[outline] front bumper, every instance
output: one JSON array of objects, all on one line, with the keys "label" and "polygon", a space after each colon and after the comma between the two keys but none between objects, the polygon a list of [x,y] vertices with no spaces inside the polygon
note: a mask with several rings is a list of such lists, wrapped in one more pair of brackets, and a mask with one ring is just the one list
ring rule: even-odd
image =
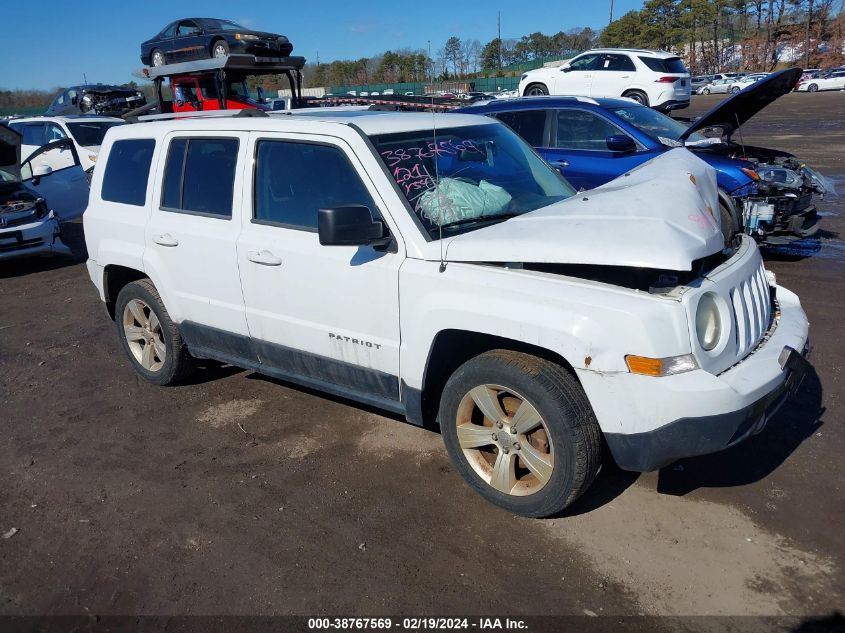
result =
[{"label": "front bumper", "polygon": [[576,370],[591,401],[613,457],[622,469],[641,472],[655,470],[681,458],[717,452],[735,444],[761,430],[767,421],[799,384],[808,366],[801,353],[783,352],[790,349],[805,352],[808,348],[808,322],[796,295],[782,287],[776,289],[781,315],[775,327],[753,352],[736,365],[718,375],[699,370],[662,378],[654,378],[624,373],[605,375],[585,370]]}]

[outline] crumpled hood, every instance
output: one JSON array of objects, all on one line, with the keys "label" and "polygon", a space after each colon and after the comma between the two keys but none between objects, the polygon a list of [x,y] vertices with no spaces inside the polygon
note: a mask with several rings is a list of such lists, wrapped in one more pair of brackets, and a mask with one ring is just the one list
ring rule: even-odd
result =
[{"label": "crumpled hood", "polygon": [[792,91],[802,73],[800,68],[792,68],[776,72],[754,83],[732,96],[726,99],[710,110],[694,122],[678,139],[682,141],[695,132],[705,128],[718,126],[724,130],[724,136],[729,137],[734,131],[767,106],[782,96]]},{"label": "crumpled hood", "polygon": [[692,270],[692,261],[717,253],[725,246],[719,223],[718,197],[715,170],[686,149],[676,147],[601,187],[576,194],[572,198],[496,224],[460,235],[450,240],[446,248],[445,259],[449,262],[538,263],[580,264],[638,267],[684,271]]}]

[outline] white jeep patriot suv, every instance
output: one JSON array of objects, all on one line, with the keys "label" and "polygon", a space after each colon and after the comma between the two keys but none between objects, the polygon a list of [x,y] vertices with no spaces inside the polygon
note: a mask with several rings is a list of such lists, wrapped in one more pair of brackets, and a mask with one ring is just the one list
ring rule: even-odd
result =
[{"label": "white jeep patriot suv", "polygon": [[439,427],[456,470],[485,498],[517,514],[540,517],[561,511],[588,487],[600,467],[603,440],[620,467],[637,471],[657,469],[681,457],[721,450],[758,431],[804,375],[808,324],[796,295],[774,283],[753,241],[745,236],[726,249],[720,232],[715,172],[685,149],[676,149],[596,190],[577,193],[507,126],[481,116],[354,112],[328,114],[323,110],[304,115],[229,115],[153,121],[113,128],[105,137],[84,220],[90,275],[117,326],[120,342],[137,373],[161,386],[184,379],[196,358],[215,359],[402,414],[412,423]]}]

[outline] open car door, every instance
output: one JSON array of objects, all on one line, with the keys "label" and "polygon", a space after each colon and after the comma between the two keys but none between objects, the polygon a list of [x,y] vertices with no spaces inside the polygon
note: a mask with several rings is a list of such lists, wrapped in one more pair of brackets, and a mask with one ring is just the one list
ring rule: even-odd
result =
[{"label": "open car door", "polygon": [[[45,199],[49,209],[53,210],[58,219],[63,221],[80,217],[87,207],[89,194],[89,179],[80,164],[79,158],[72,140],[65,138],[44,145],[31,154],[21,165],[21,180]],[[57,169],[50,166],[57,165]]]}]

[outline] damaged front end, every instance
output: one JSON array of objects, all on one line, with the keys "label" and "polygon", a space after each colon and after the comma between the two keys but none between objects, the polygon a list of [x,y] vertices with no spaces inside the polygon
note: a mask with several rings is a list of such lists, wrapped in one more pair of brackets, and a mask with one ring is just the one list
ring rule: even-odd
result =
[{"label": "damaged front end", "polygon": [[811,236],[819,229],[819,217],[813,200],[814,194],[823,199],[826,194],[835,193],[832,182],[790,154],[762,148],[747,147],[740,158],[754,164],[754,172],[757,177],[754,187],[756,191],[738,201],[742,216],[741,220],[744,232],[769,245],[780,245]]},{"label": "damaged front end", "polygon": [[78,107],[82,113],[91,113],[103,116],[120,116],[146,104],[146,99],[143,93],[134,89],[111,86],[95,87],[87,87],[79,98]]},{"label": "damaged front end", "polygon": [[0,260],[17,257],[39,254],[70,254],[70,249],[61,241],[61,226],[53,212],[49,210],[44,199],[36,196],[21,186],[11,189],[0,190]]}]

